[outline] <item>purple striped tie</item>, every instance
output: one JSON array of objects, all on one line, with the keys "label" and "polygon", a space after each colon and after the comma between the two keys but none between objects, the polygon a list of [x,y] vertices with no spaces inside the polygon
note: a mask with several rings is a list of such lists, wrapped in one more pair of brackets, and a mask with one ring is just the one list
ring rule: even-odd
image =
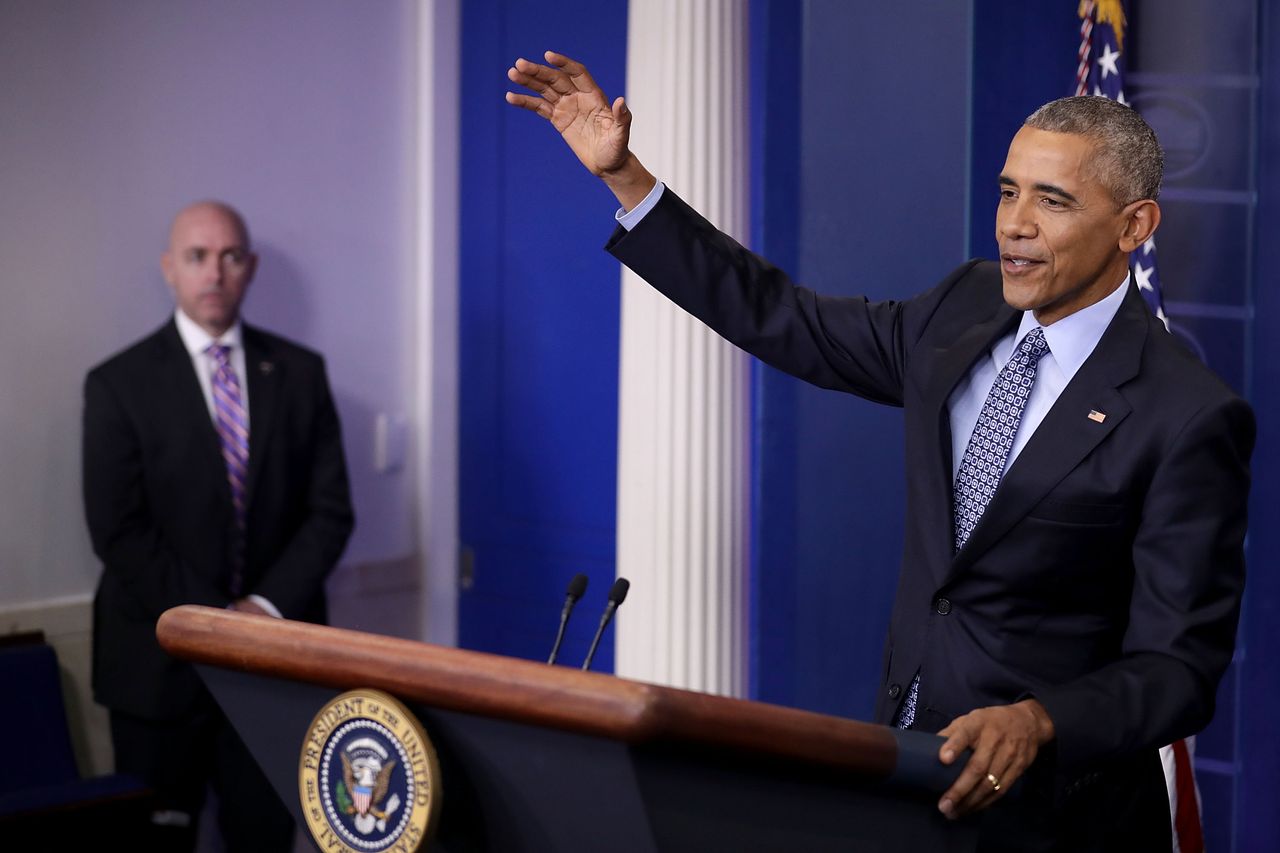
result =
[{"label": "purple striped tie", "polygon": [[215,422],[226,467],[232,500],[236,530],[231,549],[231,594],[238,598],[242,591],[246,521],[245,488],[249,455],[249,436],[247,419],[239,382],[229,360],[230,347],[214,343],[206,351],[213,357],[215,369],[212,380]]}]

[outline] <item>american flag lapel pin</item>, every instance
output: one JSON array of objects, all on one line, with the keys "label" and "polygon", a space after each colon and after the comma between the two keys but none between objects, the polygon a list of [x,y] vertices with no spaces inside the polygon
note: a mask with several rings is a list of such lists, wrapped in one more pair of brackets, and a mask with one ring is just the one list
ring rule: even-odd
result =
[{"label": "american flag lapel pin", "polygon": [[1087,416],[1091,420],[1098,423],[1103,423],[1106,417],[1105,413],[1099,411],[1091,408]]}]

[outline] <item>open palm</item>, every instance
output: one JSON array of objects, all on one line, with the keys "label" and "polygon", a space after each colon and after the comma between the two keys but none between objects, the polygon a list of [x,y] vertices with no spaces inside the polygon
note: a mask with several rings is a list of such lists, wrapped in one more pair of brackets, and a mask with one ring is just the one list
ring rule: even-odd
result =
[{"label": "open palm", "polygon": [[631,115],[620,96],[611,106],[605,95],[582,64],[562,55],[548,51],[545,55],[548,65],[541,65],[519,58],[508,71],[509,80],[533,91],[535,95],[508,92],[506,98],[509,103],[529,110],[549,120],[587,169],[597,176],[603,176],[620,168],[627,160]]}]

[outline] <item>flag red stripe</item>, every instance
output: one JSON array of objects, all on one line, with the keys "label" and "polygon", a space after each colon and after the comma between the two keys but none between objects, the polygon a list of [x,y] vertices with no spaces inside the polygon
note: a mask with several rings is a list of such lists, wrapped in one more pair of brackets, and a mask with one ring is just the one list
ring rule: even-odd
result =
[{"label": "flag red stripe", "polygon": [[1176,813],[1174,822],[1180,853],[1204,853],[1204,843],[1194,779],[1189,753],[1184,740],[1177,740],[1172,746],[1175,760],[1176,800]]}]

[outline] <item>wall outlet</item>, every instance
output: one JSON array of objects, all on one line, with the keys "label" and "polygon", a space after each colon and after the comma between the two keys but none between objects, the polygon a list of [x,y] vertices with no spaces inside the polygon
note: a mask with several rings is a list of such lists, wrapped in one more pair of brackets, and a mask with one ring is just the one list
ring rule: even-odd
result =
[{"label": "wall outlet", "polygon": [[374,436],[374,468],[377,473],[389,473],[401,470],[405,466],[407,447],[407,426],[405,416],[380,413],[376,417]]}]

